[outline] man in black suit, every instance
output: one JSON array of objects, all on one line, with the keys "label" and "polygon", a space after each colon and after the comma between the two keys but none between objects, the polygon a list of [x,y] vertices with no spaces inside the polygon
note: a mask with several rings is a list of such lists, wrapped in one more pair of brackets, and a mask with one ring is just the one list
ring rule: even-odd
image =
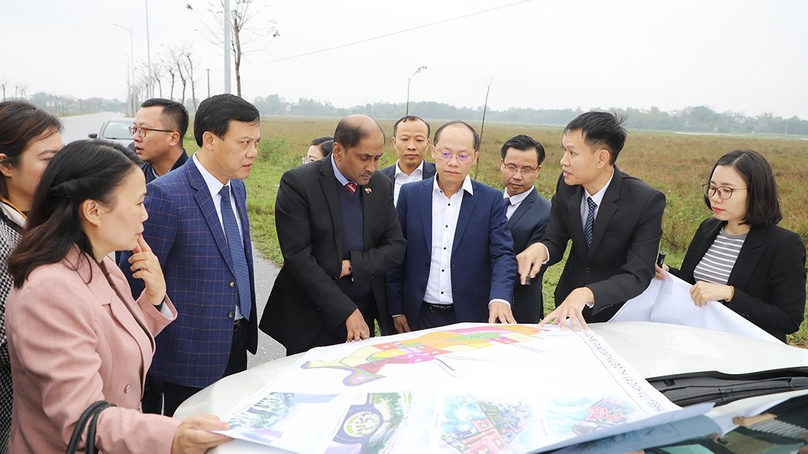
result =
[{"label": "man in black suit", "polygon": [[411,182],[419,181],[433,177],[437,171],[434,164],[424,160],[430,143],[430,125],[418,116],[406,116],[401,118],[394,124],[392,142],[398,158],[397,163],[380,170],[394,182],[394,203],[397,204],[399,192],[402,185]]},{"label": "man in black suit", "polygon": [[340,120],[334,135],[333,151],[328,158],[289,170],[281,178],[275,209],[277,234],[285,262],[275,282],[260,323],[260,329],[284,345],[290,355],[311,348],[367,338],[373,333],[374,319],[378,320],[381,332],[386,335],[392,332],[392,322],[386,299],[386,273],[404,259],[405,243],[393,203],[392,185],[387,177],[375,172],[383,150],[385,139],[382,130],[372,118],[362,115],[353,115]]},{"label": "man in black suit", "polygon": [[572,247],[555,292],[556,309],[544,318],[539,325],[552,321],[564,328],[569,317],[572,328],[587,327],[586,322],[608,321],[625,301],[639,295],[649,284],[654,275],[654,267],[662,232],[661,221],[666,202],[663,194],[640,180],[622,172],[614,164],[625,142],[626,135],[623,120],[608,112],[587,112],[574,119],[564,130],[562,141],[564,152],[561,162],[562,170],[552,202],[549,225],[541,242],[529,247],[518,262],[522,284],[529,277],[535,277],[542,267],[554,264],[561,260],[568,242],[572,240]]},{"label": "man in black suit", "polygon": [[[504,189],[503,194],[506,204],[506,213],[509,228],[513,238],[514,250],[517,256],[529,246],[540,241],[548,225],[551,203],[536,192],[535,183],[545,157],[544,147],[537,140],[525,135],[518,135],[505,142],[501,148],[501,172]],[[543,268],[532,282],[523,285],[517,278],[515,283],[512,307],[513,316],[518,323],[538,323],[543,316],[542,278],[544,273]]]}]

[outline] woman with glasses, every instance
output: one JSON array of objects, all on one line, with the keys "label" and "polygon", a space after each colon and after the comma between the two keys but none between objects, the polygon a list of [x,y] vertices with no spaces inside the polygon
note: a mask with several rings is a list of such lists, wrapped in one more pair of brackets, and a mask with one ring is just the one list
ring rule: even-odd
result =
[{"label": "woman with glasses", "polygon": [[64,146],[61,136],[62,125],[58,118],[26,102],[16,101],[0,102],[0,197],[0,453],[6,453],[12,413],[12,382],[8,348],[5,330],[5,312],[6,298],[12,285],[12,279],[6,269],[6,260],[19,243],[21,232],[25,225],[33,194],[41,175],[51,158]]},{"label": "woman with glasses", "polygon": [[[806,249],[800,236],[777,225],[782,218],[774,174],[768,162],[761,154],[751,150],[736,150],[722,156],[714,166],[708,183],[703,185],[705,203],[715,214],[700,225],[687,251],[680,270],[663,265],[664,270],[692,284],[691,296],[696,306],[704,306],[709,301],[719,301],[785,343],[786,335],[797,331],[803,319],[806,299]],[[657,265],[656,278],[665,279],[662,270]]]}]

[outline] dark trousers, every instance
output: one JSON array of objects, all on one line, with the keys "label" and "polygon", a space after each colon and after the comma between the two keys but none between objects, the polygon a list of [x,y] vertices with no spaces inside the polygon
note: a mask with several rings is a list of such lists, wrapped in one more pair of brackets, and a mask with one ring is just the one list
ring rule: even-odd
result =
[{"label": "dark trousers", "polygon": [[445,326],[456,323],[457,319],[454,311],[446,313],[438,313],[431,311],[426,303],[422,303],[417,319],[414,323],[407,321],[412,330],[416,330],[432,328]]},{"label": "dark trousers", "polygon": [[[246,320],[234,328],[233,340],[228,361],[223,377],[247,370],[247,349],[248,335]],[[179,405],[202,389],[202,388],[191,387],[165,381],[155,377],[154,380],[157,386],[163,394],[163,414],[167,416],[173,416]]]},{"label": "dark trousers", "polygon": [[161,390],[157,385],[153,376],[147,371],[144,384],[144,393],[141,402],[143,413],[162,414],[163,396]]}]

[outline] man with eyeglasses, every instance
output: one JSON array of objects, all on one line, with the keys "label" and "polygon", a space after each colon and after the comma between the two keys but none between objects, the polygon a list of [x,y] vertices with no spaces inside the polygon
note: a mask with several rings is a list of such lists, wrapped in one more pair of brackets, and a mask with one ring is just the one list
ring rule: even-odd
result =
[{"label": "man with eyeglasses", "polygon": [[662,216],[666,203],[664,194],[640,180],[623,172],[614,164],[625,143],[627,133],[623,125],[624,119],[612,113],[592,111],[579,115],[565,127],[561,143],[564,152],[561,160],[562,172],[553,197],[549,224],[541,242],[528,247],[518,259],[521,283],[536,276],[542,268],[560,262],[571,240],[571,249],[555,291],[556,309],[540,321],[539,327],[551,321],[565,329],[568,319],[573,329],[588,328],[586,323],[608,321],[626,301],[642,293],[653,279],[655,262],[662,233]]},{"label": "man with eyeglasses", "polygon": [[183,147],[183,139],[189,124],[189,116],[185,107],[177,102],[161,98],[152,98],[143,102],[135,117],[134,125],[128,128],[133,137],[135,151],[143,162],[141,166],[145,176],[147,184],[172,170],[179,168],[187,161],[188,157]]},{"label": "man with eyeglasses", "polygon": [[403,234],[407,241],[405,261],[390,273],[388,285],[390,308],[395,328],[399,333],[448,325],[457,322],[515,323],[511,309],[516,265],[511,234],[508,228],[502,192],[470,179],[469,173],[479,157],[480,136],[470,125],[461,121],[454,121],[441,126],[435,133],[432,154],[437,170],[436,177],[402,186],[397,207]]},{"label": "man with eyeglasses", "polygon": [[[535,183],[545,157],[544,147],[536,140],[526,135],[518,135],[505,142],[501,148],[501,173],[504,189],[503,193],[508,221],[508,226],[512,234],[515,252],[519,261],[519,256],[527,247],[540,241],[548,225],[551,203],[536,192]],[[517,323],[537,323],[543,316],[542,280],[544,269],[532,279],[523,285],[516,275],[515,280],[512,311]]]}]

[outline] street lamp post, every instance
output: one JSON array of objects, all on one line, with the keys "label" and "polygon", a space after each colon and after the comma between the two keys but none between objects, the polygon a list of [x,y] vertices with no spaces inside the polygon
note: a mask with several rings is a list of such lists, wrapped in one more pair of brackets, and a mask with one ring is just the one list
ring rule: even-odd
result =
[{"label": "street lamp post", "polygon": [[427,69],[427,67],[422,65],[423,66],[418,67],[415,72],[412,73],[408,79],[407,96],[407,100],[405,110],[405,116],[408,116],[408,111],[410,95],[410,90],[411,80],[412,78],[423,70]]},{"label": "street lamp post", "polygon": [[147,66],[148,74],[147,81],[148,79],[147,93],[148,97],[153,97],[153,82],[151,61],[150,44],[149,20],[148,5],[148,0],[145,0],[145,9],[146,29],[147,51]]},{"label": "street lamp post", "polygon": [[130,54],[129,52],[130,62],[127,75],[128,79],[128,106],[131,116],[134,116],[135,105],[132,89],[132,84],[134,84],[134,64],[133,41],[133,37],[134,33],[131,29],[115,23],[111,24],[129,33],[130,39]]}]

